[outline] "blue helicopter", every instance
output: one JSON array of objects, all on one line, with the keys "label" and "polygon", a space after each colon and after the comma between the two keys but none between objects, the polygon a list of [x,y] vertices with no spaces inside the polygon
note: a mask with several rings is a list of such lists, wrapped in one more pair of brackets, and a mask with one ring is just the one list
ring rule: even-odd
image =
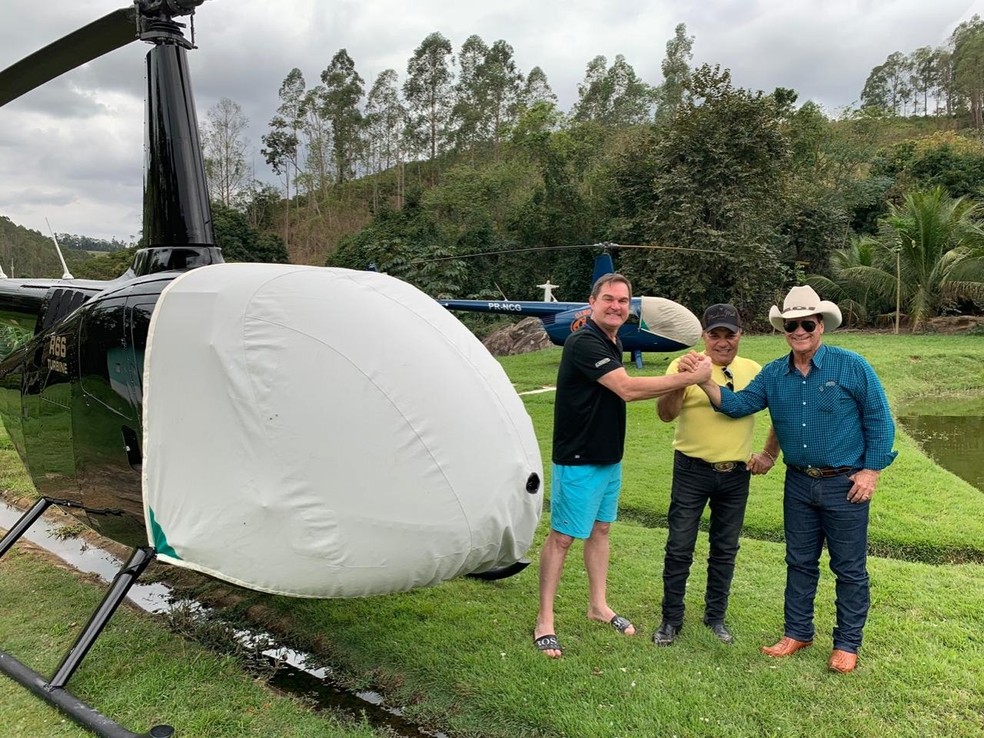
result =
[{"label": "blue helicopter", "polygon": [[[702,328],[699,320],[688,308],[665,298],[640,296],[632,298],[629,318],[619,331],[619,336],[626,351],[630,352],[637,366],[642,367],[642,352],[673,352],[687,349],[696,344],[700,337]],[[551,341],[557,345],[563,345],[567,337],[584,324],[591,312],[589,302],[562,302],[552,300],[550,290],[556,286],[548,282],[539,286],[545,289],[544,301],[476,300],[438,299],[438,303],[449,310],[503,314],[539,318]],[[592,284],[601,276],[615,271],[611,254],[604,252],[595,258]]]}]

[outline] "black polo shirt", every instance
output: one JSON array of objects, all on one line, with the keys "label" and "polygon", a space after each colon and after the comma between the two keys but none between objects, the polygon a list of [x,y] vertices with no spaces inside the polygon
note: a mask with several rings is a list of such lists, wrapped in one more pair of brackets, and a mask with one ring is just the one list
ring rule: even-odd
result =
[{"label": "black polo shirt", "polygon": [[566,339],[558,372],[555,405],[552,461],[563,465],[612,464],[622,460],[626,425],[626,403],[618,395],[601,385],[597,380],[612,370],[622,367],[622,346],[620,341],[613,343],[601,329],[589,318],[584,326]]}]

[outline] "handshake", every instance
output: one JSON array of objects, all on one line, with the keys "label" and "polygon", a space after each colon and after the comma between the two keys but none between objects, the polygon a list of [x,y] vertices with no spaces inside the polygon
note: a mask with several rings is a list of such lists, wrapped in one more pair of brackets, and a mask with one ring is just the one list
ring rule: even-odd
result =
[{"label": "handshake", "polygon": [[695,351],[691,351],[679,359],[678,368],[678,372],[683,373],[693,373],[692,377],[687,378],[693,380],[687,384],[699,385],[703,384],[711,379],[712,364],[710,357],[700,354]]}]

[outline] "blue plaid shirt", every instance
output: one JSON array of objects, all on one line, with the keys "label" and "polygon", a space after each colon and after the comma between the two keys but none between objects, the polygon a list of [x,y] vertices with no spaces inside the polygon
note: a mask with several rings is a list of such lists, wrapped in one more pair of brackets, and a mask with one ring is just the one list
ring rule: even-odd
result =
[{"label": "blue plaid shirt", "polygon": [[720,411],[732,417],[746,416],[767,407],[786,463],[795,466],[848,467],[881,470],[888,466],[898,454],[894,449],[894,422],[881,384],[869,363],[858,354],[838,347],[821,345],[811,360],[811,368],[806,378],[794,368],[792,353],[768,363],[745,389],[735,393],[722,386]]}]

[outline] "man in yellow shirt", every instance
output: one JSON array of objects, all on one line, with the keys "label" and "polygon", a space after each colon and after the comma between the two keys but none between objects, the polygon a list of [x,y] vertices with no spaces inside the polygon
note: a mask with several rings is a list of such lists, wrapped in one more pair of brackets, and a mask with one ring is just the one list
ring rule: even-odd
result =
[{"label": "man in yellow shirt", "polygon": [[[767,453],[751,454],[754,415],[735,420],[714,411],[703,392],[697,387],[688,387],[665,394],[658,399],[657,410],[661,421],[668,422],[678,419],[674,441],[674,463],[663,574],[662,621],[652,640],[658,646],[670,646],[683,626],[684,597],[702,514],[705,506],[710,505],[709,553],[703,622],[721,642],[730,644],[735,639],[724,622],[749,490],[750,473],[766,473],[774,461]],[[735,307],[729,304],[716,304],[706,309],[703,320],[704,353],[712,360],[712,381],[735,390],[743,389],[761,369],[759,363],[737,356],[741,335],[741,318]],[[666,374],[677,374],[679,361],[673,360]]]}]

